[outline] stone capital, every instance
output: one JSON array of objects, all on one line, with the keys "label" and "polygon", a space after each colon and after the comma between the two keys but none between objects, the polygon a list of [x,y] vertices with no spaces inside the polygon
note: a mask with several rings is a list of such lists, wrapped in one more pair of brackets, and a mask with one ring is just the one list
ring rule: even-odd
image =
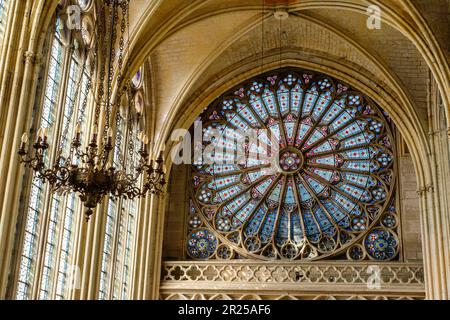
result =
[{"label": "stone capital", "polygon": [[427,185],[427,186],[420,188],[416,191],[418,196],[421,197],[425,195],[426,193],[431,192],[435,189],[434,188],[432,185]]},{"label": "stone capital", "polygon": [[31,51],[27,51],[23,54],[25,61],[26,64],[36,65],[40,64],[42,59],[40,54],[37,54]]}]

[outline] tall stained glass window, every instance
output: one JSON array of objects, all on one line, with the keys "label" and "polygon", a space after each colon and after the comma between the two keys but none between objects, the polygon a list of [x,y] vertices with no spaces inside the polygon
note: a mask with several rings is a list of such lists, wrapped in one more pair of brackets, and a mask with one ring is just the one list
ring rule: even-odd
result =
[{"label": "tall stained glass window", "polygon": [[194,259],[229,259],[236,258],[302,260],[314,260],[326,258],[360,260],[366,259],[389,260],[397,258],[400,244],[397,231],[398,217],[395,207],[395,152],[393,126],[388,115],[366,96],[347,85],[328,76],[300,70],[286,70],[267,74],[253,79],[221,96],[201,116],[203,137],[201,155],[193,160],[191,185],[191,204],[188,215],[187,254]]},{"label": "tall stained glass window", "polygon": [[[46,198],[45,187],[41,179],[33,177],[31,188],[30,198],[28,206],[28,213],[23,246],[16,299],[25,299],[31,295],[30,288],[33,283],[36,276],[32,271],[37,268],[35,259],[40,227],[40,222],[43,210],[45,210]],[[52,42],[46,84],[44,92],[44,98],[42,114],[39,125],[43,128],[50,130],[54,128],[58,98],[61,84],[63,55],[64,50],[59,31],[58,27]],[[54,221],[55,217],[53,216],[50,223],[49,230],[49,238],[54,234]],[[44,268],[43,279],[49,279],[50,276],[48,268]],[[53,254],[52,248],[48,248],[50,252],[46,252],[47,262]],[[58,19],[57,27],[60,22]]]},{"label": "tall stained glass window", "polygon": [[[129,293],[131,270],[133,266],[133,257],[132,252],[134,247],[135,237],[135,221],[139,203],[139,199],[122,199],[110,198],[107,211],[105,235],[103,246],[99,292],[99,298],[104,299],[125,300],[130,298]],[[129,170],[129,175],[133,171],[132,162],[137,160],[127,152],[120,146],[132,143],[137,145],[137,135],[133,132],[129,131],[125,122],[121,120],[115,137],[121,141],[116,146],[113,165],[117,167],[121,166],[121,158],[125,161]]]},{"label": "tall stained glass window", "polygon": [[[107,213],[105,235],[103,246],[99,292],[99,299],[106,299],[123,300],[130,299],[131,279],[133,264],[133,254],[136,230],[136,219],[138,212],[139,200],[122,199],[110,198]],[[133,87],[134,95],[129,104],[137,108],[130,108],[123,110],[121,115],[117,117],[116,126],[116,138],[113,161],[113,167],[125,167],[128,174],[134,174],[134,169],[137,165],[138,157],[130,150],[135,150],[140,146],[140,142],[138,138],[139,126],[136,122],[136,113],[134,109],[143,111],[142,85],[141,70],[133,79]]]},{"label": "tall stained glass window", "polygon": [[[79,204],[78,198],[74,193],[64,194],[56,194],[37,177],[33,177],[31,182],[25,226],[16,291],[16,299],[69,299],[71,294],[71,277],[77,272],[74,263],[73,247],[76,225],[82,215],[78,214]],[[47,164],[65,160],[69,152],[71,138],[75,133],[75,127],[78,122],[81,126],[82,136],[82,142],[85,143],[83,134],[86,130],[86,113],[84,102],[88,100],[86,89],[88,80],[90,76],[86,63],[87,58],[80,49],[84,44],[81,36],[64,28],[64,20],[57,18],[55,26],[55,31],[50,43],[48,61],[45,80],[43,84],[41,106],[38,113],[39,117],[36,121],[36,126],[47,130],[50,145],[57,147],[48,151],[46,160]]]},{"label": "tall stained glass window", "polygon": [[9,1],[10,0],[0,0],[0,42],[2,39],[4,34],[6,21],[7,12]]},{"label": "tall stained glass window", "polygon": [[[112,279],[116,273],[114,259],[116,247],[121,247],[121,241],[120,236],[116,238],[116,234],[121,232],[121,218],[122,212],[120,199],[109,197],[107,211],[105,233],[103,244],[103,251],[102,256],[100,280],[99,295],[99,299],[108,299],[110,296]],[[120,167],[123,162],[121,160],[124,153],[124,140],[126,137],[126,123],[122,117],[123,116],[118,116],[116,123],[116,140],[113,157],[113,166],[117,168]],[[116,245],[115,240],[118,240]]]}]

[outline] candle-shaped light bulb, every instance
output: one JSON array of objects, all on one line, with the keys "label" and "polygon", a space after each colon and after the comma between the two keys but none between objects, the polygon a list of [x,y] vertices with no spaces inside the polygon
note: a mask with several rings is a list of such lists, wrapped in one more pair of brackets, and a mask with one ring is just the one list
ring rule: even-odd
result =
[{"label": "candle-shaped light bulb", "polygon": [[135,103],[135,108],[138,115],[141,115],[142,111],[142,107],[140,103]]},{"label": "candle-shaped light bulb", "polygon": [[42,144],[45,145],[47,141],[47,128],[43,128],[41,131],[41,134]]},{"label": "candle-shaped light bulb", "polygon": [[28,141],[28,137],[27,133],[24,133],[21,138],[21,142],[24,144],[26,144]]},{"label": "candle-shaped light bulb", "polygon": [[145,134],[144,133],[142,140],[142,141],[144,145],[148,145],[149,141],[149,139],[147,135]]},{"label": "candle-shaped light bulb", "polygon": [[163,151],[161,151],[157,159],[156,160],[156,168],[157,172],[161,173],[163,168],[164,162],[163,155]]},{"label": "candle-shaped light bulb", "polygon": [[145,151],[146,150],[147,142],[148,144],[148,139],[146,135],[142,130],[138,135],[138,138],[141,142],[141,151]]},{"label": "candle-shaped light bulb", "polygon": [[39,144],[41,143],[42,139],[42,135],[43,135],[42,133],[43,129],[41,128],[39,128],[36,135],[36,143]]},{"label": "candle-shaped light bulb", "polygon": [[107,143],[108,145],[112,145],[113,133],[113,132],[112,128],[108,128],[107,133]]},{"label": "candle-shaped light bulb", "polygon": [[75,129],[75,141],[78,142],[80,141],[81,133],[81,124],[79,123],[77,123]]},{"label": "candle-shaped light bulb", "polygon": [[97,139],[98,130],[98,126],[96,123],[93,128],[92,142],[95,143]]},{"label": "candle-shaped light bulb", "polygon": [[26,145],[28,141],[28,135],[25,133],[24,133],[21,138],[21,141],[19,151],[20,154],[25,154]]}]

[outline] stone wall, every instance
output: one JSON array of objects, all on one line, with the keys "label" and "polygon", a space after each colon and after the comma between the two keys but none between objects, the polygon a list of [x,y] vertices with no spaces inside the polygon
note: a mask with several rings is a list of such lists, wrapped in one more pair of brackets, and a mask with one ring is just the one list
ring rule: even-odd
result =
[{"label": "stone wall", "polygon": [[186,237],[185,230],[186,230],[185,221],[189,200],[188,191],[186,187],[187,183],[188,166],[184,165],[173,165],[170,177],[168,189],[169,194],[166,215],[163,248],[163,260],[180,259],[185,258],[184,242]]},{"label": "stone wall", "polygon": [[401,227],[403,246],[403,257],[405,261],[423,260],[421,236],[420,215],[420,208],[419,197],[417,193],[417,180],[413,165],[413,161],[409,153],[407,151],[400,155],[398,160],[399,168],[399,195],[400,203]]}]

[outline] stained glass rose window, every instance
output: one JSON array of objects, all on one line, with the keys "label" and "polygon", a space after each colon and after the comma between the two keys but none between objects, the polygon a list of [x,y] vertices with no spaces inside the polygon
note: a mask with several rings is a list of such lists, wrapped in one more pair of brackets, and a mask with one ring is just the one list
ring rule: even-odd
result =
[{"label": "stained glass rose window", "polygon": [[[218,248],[217,257],[229,257],[232,251],[240,257],[262,259],[319,259],[329,257],[346,256],[356,260],[365,256],[379,260],[393,259],[398,251],[398,240],[391,229],[396,220],[393,198],[395,181],[394,168],[395,154],[391,120],[376,104],[363,94],[330,77],[306,71],[287,70],[272,73],[253,79],[223,95],[201,114],[203,139],[201,145],[202,157],[193,160],[191,185],[193,213],[197,225],[209,230],[208,257]],[[190,256],[198,257],[199,246],[189,245]],[[193,227],[189,244],[199,239],[198,231]]]}]

